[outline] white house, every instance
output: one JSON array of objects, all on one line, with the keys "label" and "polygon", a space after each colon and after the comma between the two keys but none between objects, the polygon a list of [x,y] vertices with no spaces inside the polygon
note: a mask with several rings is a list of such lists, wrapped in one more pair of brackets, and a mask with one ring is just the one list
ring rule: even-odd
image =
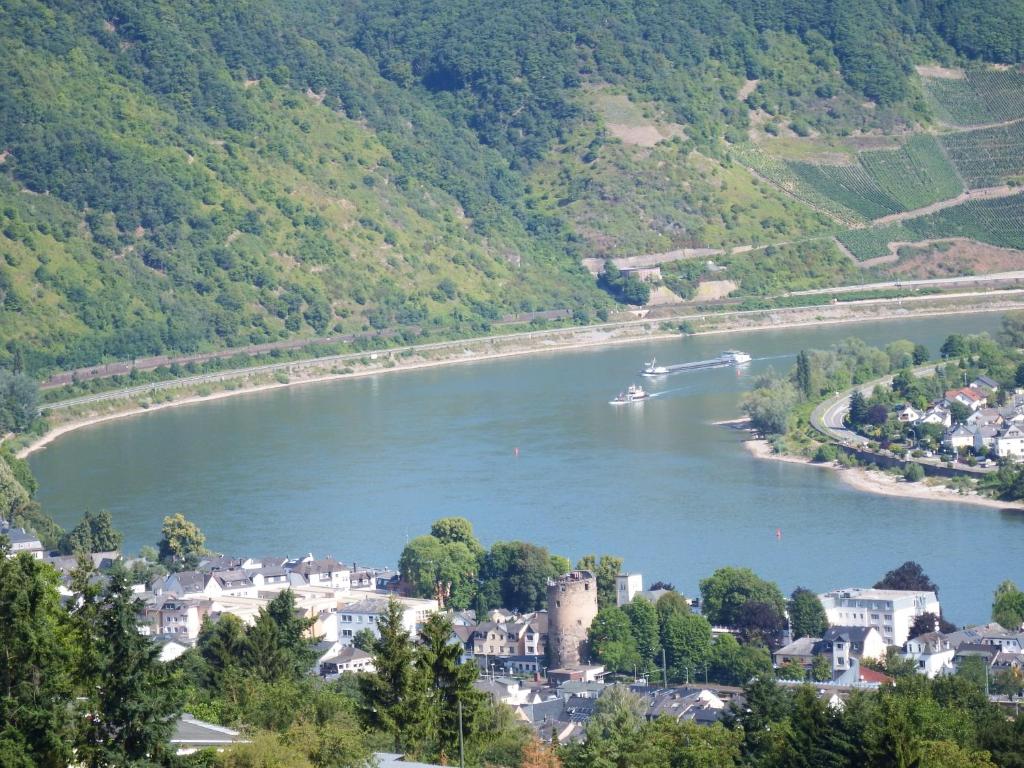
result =
[{"label": "white house", "polygon": [[943,444],[955,451],[964,448],[973,448],[975,439],[974,428],[965,425],[960,424],[947,431],[943,438]]},{"label": "white house", "polygon": [[918,672],[932,678],[941,675],[952,674],[954,670],[953,663],[955,648],[946,637],[937,632],[930,632],[907,641],[902,657],[914,662]]},{"label": "white house", "polygon": [[375,668],[371,654],[352,646],[348,646],[339,650],[337,654],[321,661],[319,667],[319,674],[326,679],[333,679],[343,674],[357,672],[374,672]]},{"label": "white house", "polygon": [[941,405],[937,405],[926,411],[918,423],[925,424],[940,424],[948,429],[952,424],[952,418],[949,409]]},{"label": "white house", "polygon": [[1001,431],[995,439],[994,444],[996,455],[1000,457],[1012,457],[1019,458],[1024,457],[1024,430],[1015,423],[1012,423]]},{"label": "white house", "polygon": [[925,415],[911,405],[907,404],[897,412],[897,420],[902,423],[916,423]]},{"label": "white house", "polygon": [[950,404],[957,402],[969,408],[973,411],[981,407],[987,403],[987,397],[978,390],[965,387],[964,388],[949,390],[945,393],[945,402]]},{"label": "white house", "polygon": [[641,573],[629,573],[627,574],[618,574],[616,577],[616,605],[619,607],[631,603],[635,595],[643,591],[643,578]]},{"label": "white house", "polygon": [[852,588],[835,590],[819,595],[830,625],[845,627],[873,627],[880,633],[885,644],[902,646],[907,640],[911,626],[917,617],[926,613],[940,615],[940,604],[934,592]]},{"label": "white house", "polygon": [[223,597],[235,597],[254,598],[258,596],[258,589],[246,572],[241,570],[232,570],[230,571],[216,571],[208,575],[204,590],[207,595],[214,598]]},{"label": "white house", "polygon": [[204,619],[211,611],[211,601],[200,599],[183,599],[171,597],[160,602],[155,618],[158,634],[178,636],[192,640],[197,638]]},{"label": "white house", "polygon": [[977,425],[974,431],[974,440],[973,447],[975,451],[980,451],[982,448],[989,449],[993,448],[999,432],[999,428],[995,425],[991,424]]},{"label": "white house", "polygon": [[998,382],[986,375],[980,375],[970,382],[970,388],[983,391],[992,392],[998,391],[999,387]]},{"label": "white house", "polygon": [[348,591],[351,587],[351,571],[349,567],[332,558],[305,560],[291,569],[291,573],[301,575],[309,585],[327,587],[342,591]]},{"label": "white house", "polygon": [[[341,607],[336,614],[339,628],[338,638],[342,645],[351,645],[354,635],[364,629],[370,629],[376,637],[380,637],[378,623],[387,610],[390,599],[376,598],[369,598],[356,603]],[[414,636],[432,614],[438,611],[437,600],[397,597],[393,598],[402,606],[402,624],[404,629]]]},{"label": "white house", "polygon": [[28,553],[35,559],[42,559],[44,555],[44,550],[40,539],[34,534],[30,533],[21,527],[6,527],[6,523],[0,520],[3,525],[0,529],[0,535],[6,536],[10,543],[9,556],[13,557],[21,553]]},{"label": "white house", "polygon": [[158,594],[167,594],[176,596],[182,599],[201,598],[207,597],[206,590],[208,574],[204,574],[197,571],[183,571],[170,574],[159,584],[154,584],[154,591]]}]

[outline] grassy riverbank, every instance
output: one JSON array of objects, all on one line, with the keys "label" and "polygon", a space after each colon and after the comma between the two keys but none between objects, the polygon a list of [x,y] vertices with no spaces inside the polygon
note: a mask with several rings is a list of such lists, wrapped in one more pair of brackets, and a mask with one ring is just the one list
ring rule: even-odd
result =
[{"label": "grassy riverbank", "polygon": [[930,297],[915,301],[873,301],[814,307],[682,316],[515,334],[354,354],[336,358],[320,358],[212,373],[206,376],[160,382],[145,389],[134,388],[96,394],[87,401],[61,408],[61,403],[51,404],[45,414],[47,428],[41,434],[20,436],[11,442],[18,456],[24,457],[72,431],[95,424],[163,409],[289,386],[448,365],[463,364],[543,352],[589,348],[678,337],[681,323],[690,335],[804,327],[809,325],[848,323],[1013,309],[1024,303],[1024,294],[1001,291],[996,293]]}]

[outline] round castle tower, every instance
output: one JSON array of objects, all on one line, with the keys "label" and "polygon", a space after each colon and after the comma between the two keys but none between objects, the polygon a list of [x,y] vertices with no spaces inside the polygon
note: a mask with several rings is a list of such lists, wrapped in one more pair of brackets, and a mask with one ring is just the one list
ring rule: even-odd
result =
[{"label": "round castle tower", "polygon": [[552,668],[564,668],[581,664],[589,660],[589,650],[587,646],[587,632],[598,611],[597,582],[594,574],[588,571],[573,571],[548,582],[547,594],[548,600],[548,642]]}]

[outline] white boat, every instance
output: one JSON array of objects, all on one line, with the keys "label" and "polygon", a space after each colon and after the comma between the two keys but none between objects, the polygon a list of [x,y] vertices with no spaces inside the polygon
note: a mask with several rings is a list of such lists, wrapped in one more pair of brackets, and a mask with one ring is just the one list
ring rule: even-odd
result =
[{"label": "white boat", "polygon": [[651,397],[641,386],[632,384],[625,391],[620,393],[617,397],[609,402],[613,405],[628,404],[640,402]]},{"label": "white boat", "polygon": [[670,369],[664,366],[657,365],[656,358],[652,358],[651,362],[645,363],[640,373],[644,376],[658,376],[670,373]]},{"label": "white boat", "polygon": [[733,364],[738,365],[749,363],[752,359],[750,355],[744,352],[736,350],[728,350],[723,353],[722,358]]}]

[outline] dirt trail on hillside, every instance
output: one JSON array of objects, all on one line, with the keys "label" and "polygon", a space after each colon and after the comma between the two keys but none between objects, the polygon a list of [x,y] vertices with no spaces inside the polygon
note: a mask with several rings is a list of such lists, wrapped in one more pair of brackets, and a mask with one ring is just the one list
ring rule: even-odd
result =
[{"label": "dirt trail on hillside", "polygon": [[1011,187],[1006,184],[1001,186],[968,190],[953,198],[937,202],[924,207],[904,212],[892,214],[873,220],[871,226],[877,226],[895,223],[928,215],[970,201],[1002,198],[1016,195],[1024,192],[1024,187]]}]

